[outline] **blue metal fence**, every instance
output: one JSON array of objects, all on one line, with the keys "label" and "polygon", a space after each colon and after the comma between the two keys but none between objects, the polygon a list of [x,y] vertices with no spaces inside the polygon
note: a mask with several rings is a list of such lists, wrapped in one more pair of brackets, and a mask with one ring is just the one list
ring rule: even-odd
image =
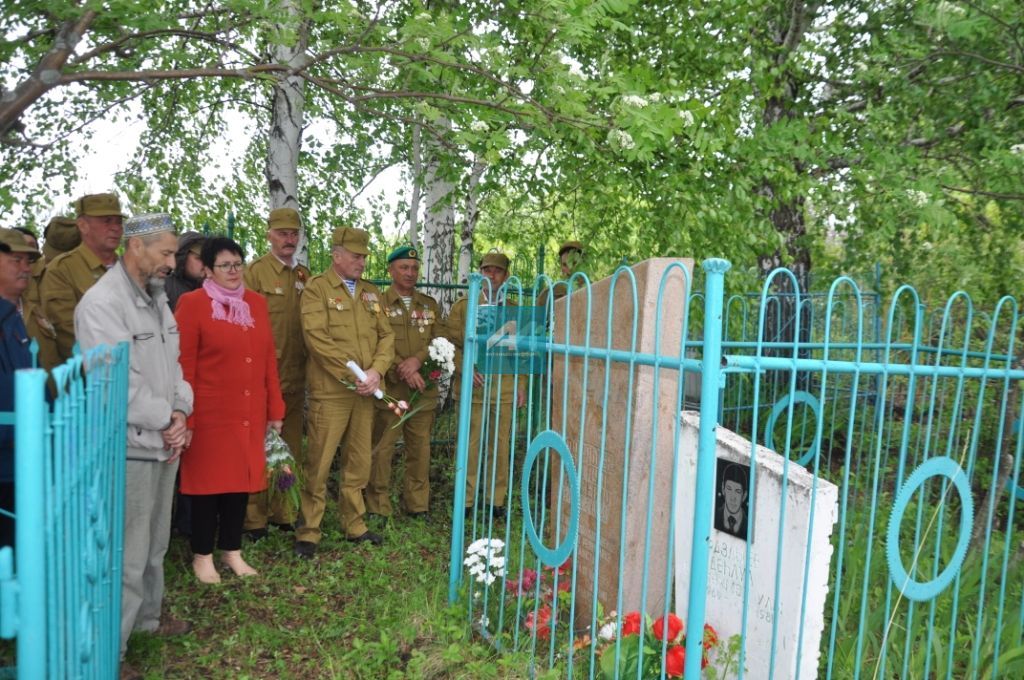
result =
[{"label": "blue metal fence", "polygon": [[128,346],[124,342],[113,349],[100,347],[75,357],[52,371],[57,395],[50,406],[46,398],[47,372],[37,369],[17,371],[15,389],[16,549],[0,549],[0,637],[17,639],[17,678],[113,678],[118,673],[124,502],[125,432],[128,372]]},{"label": "blue metal fence", "polygon": [[[480,439],[469,441],[474,351],[487,339],[467,330],[461,393],[450,598],[464,603],[467,625],[537,675],[625,678],[699,676],[704,665],[716,667],[719,677],[945,677],[1015,677],[1024,673],[1024,533],[1017,523],[1023,426],[1017,394],[1024,372],[1014,359],[1020,326],[1016,301],[1003,298],[989,314],[978,311],[963,292],[931,312],[911,287],[900,288],[888,305],[843,277],[822,294],[802,294],[789,271],[774,272],[759,295],[725,297],[726,262],[712,259],[703,264],[705,293],[695,295],[686,266],[620,270],[607,282],[589,283],[549,306],[552,318],[545,338],[520,337],[519,350],[546,354],[547,374],[500,377],[523,387],[532,402],[517,417],[524,444],[508,451],[508,493],[494,500],[499,442],[485,422]],[[742,531],[735,533],[718,524],[729,508],[729,495],[742,499]],[[464,497],[470,449],[480,457],[474,497]],[[476,393],[500,401],[498,376],[489,376]],[[467,329],[474,327],[480,278],[472,279]],[[732,473],[747,482],[741,494],[727,484]],[[517,293],[522,285],[513,278],[505,286]]]}]

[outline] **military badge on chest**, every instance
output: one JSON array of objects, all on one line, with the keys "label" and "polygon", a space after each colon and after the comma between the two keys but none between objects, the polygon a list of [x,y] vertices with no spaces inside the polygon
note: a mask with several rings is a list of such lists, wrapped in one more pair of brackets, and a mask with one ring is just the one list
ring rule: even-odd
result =
[{"label": "military badge on chest", "polygon": [[344,298],[340,297],[331,298],[328,302],[330,306],[332,306],[338,311],[342,311],[344,308]]},{"label": "military badge on chest", "polygon": [[365,292],[361,294],[361,298],[368,311],[375,315],[381,313],[381,307],[376,294],[372,292]]},{"label": "military badge on chest", "polygon": [[413,309],[410,314],[411,323],[421,334],[425,333],[428,327],[434,322],[435,318],[434,312],[430,308]]}]

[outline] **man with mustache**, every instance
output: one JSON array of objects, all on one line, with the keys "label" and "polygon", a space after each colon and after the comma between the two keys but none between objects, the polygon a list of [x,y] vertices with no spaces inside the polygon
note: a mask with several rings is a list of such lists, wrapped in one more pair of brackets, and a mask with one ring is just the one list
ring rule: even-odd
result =
[{"label": "man with mustache", "polygon": [[[5,228],[0,230],[0,411],[12,411],[14,406],[14,372],[19,369],[32,367],[32,359],[29,347],[30,340],[21,314],[23,307],[22,297],[31,282],[32,263],[39,258],[39,252],[27,244],[21,233]],[[9,512],[14,512],[14,437],[13,426],[0,426],[0,508]],[[14,544],[14,519],[0,512],[0,547]]]},{"label": "man with mustache", "polygon": [[[301,318],[301,297],[311,272],[295,259],[301,223],[299,213],[290,207],[273,209],[269,215],[267,236],[270,246],[269,252],[248,266],[244,272],[245,287],[266,296],[276,352],[279,380],[285,404],[285,416],[281,434],[297,463],[302,461],[303,412],[305,405],[305,374],[306,350],[303,338]],[[294,515],[281,493],[271,502],[267,492],[250,494],[243,529],[251,540],[258,541],[267,535],[268,523],[284,531],[294,531]]]},{"label": "man with mustache", "polygon": [[[188,632],[192,626],[161,611],[164,586],[163,563],[169,540],[172,495],[180,454],[189,441],[186,420],[192,409],[193,395],[179,364],[179,339],[176,321],[167,303],[163,282],[174,266],[177,240],[170,216],[164,213],[138,215],[126,221],[124,231],[126,238],[123,257],[82,298],[75,311],[74,328],[83,352],[102,344],[113,346],[122,341],[130,343],[130,363],[127,414],[127,450],[121,620],[121,655],[123,659],[130,633],[135,629],[159,635],[176,635]],[[120,678],[139,678],[142,674],[125,665]]]},{"label": "man with mustache", "polygon": [[74,309],[86,291],[117,263],[116,251],[120,244],[123,232],[123,216],[118,197],[113,194],[92,194],[76,200],[76,222],[82,241],[80,245],[49,263],[40,285],[40,291],[44,314],[56,329],[58,358],[62,362],[71,357],[75,341],[74,328]]}]

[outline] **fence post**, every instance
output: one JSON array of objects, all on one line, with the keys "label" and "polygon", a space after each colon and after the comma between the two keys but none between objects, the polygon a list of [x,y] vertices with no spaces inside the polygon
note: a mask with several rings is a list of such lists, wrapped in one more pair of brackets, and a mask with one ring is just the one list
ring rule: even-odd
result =
[{"label": "fence post", "polygon": [[40,369],[25,369],[15,372],[15,448],[16,454],[15,477],[15,548],[16,574],[20,589],[20,600],[18,608],[19,629],[17,639],[17,656],[18,678],[47,678],[46,625],[47,605],[46,600],[45,529],[45,459],[48,453],[45,443],[47,420],[47,407],[44,395],[47,373]]},{"label": "fence post", "polygon": [[472,385],[476,352],[476,330],[477,310],[479,303],[482,276],[472,273],[469,278],[466,323],[463,346],[463,358],[461,370],[462,385],[452,388],[460,390],[458,397],[459,408],[452,522],[453,522],[450,559],[449,605],[455,602],[462,575],[462,568],[465,516],[465,489],[467,474],[469,425],[472,414]]},{"label": "fence post", "polygon": [[692,551],[687,613],[687,631],[696,633],[687,635],[685,662],[685,678],[695,679],[700,677],[703,654],[703,629],[706,615],[705,611],[709,555],[709,546],[714,490],[716,431],[720,393],[723,318],[724,274],[732,266],[725,259],[707,259],[702,264],[705,274],[705,310],[701,389],[700,420],[694,502]]}]

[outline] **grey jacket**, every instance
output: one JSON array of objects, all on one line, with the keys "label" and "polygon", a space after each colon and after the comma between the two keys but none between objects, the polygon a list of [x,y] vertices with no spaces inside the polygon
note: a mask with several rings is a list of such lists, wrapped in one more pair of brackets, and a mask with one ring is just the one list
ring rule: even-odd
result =
[{"label": "grey jacket", "polygon": [[179,339],[176,321],[169,308],[162,288],[154,289],[152,297],[138,287],[125,270],[122,261],[118,262],[112,269],[88,290],[76,307],[74,316],[76,337],[83,352],[100,344],[114,345],[124,340],[130,343],[130,364],[127,415],[127,458],[139,460],[166,460],[171,454],[163,446],[162,432],[170,423],[172,411],[179,410],[189,416],[193,403],[192,389],[184,379],[179,363]]}]

